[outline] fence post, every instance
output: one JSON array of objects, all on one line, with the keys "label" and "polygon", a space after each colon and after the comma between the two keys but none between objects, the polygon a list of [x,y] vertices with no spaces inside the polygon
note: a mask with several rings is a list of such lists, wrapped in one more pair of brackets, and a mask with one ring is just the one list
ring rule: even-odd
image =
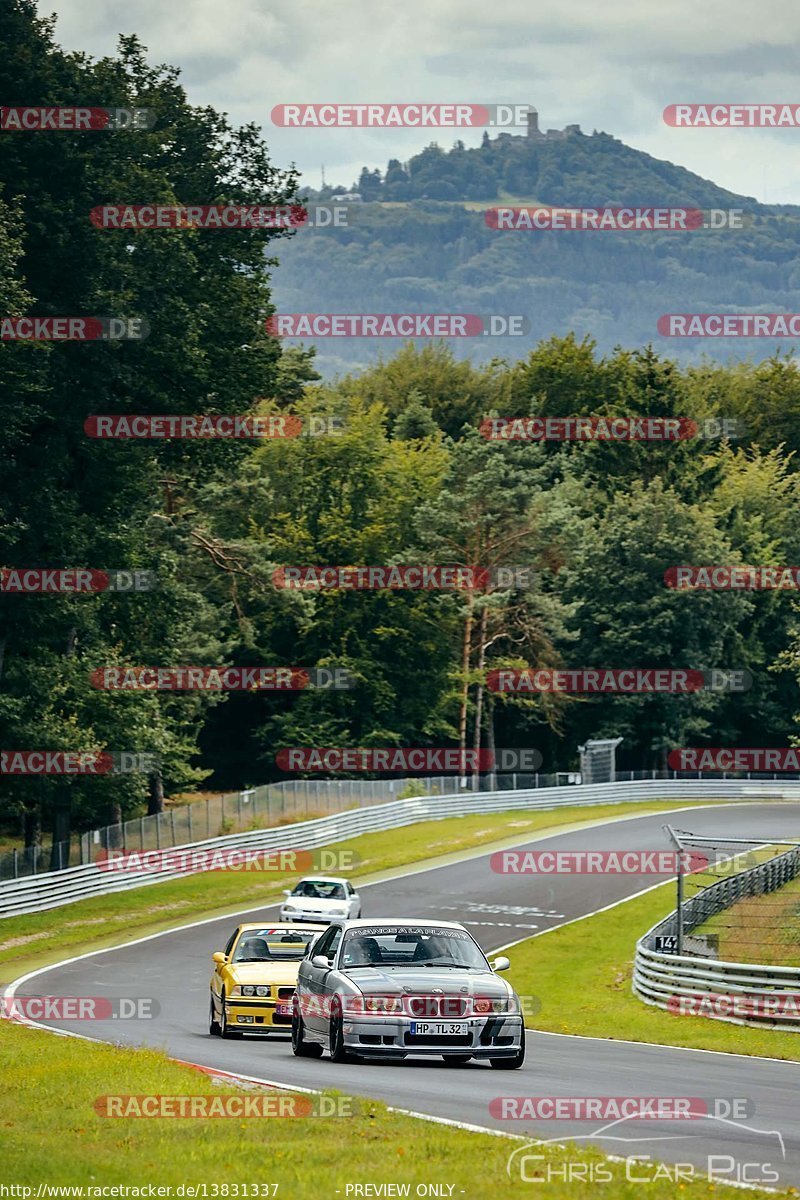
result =
[{"label": "fence post", "polygon": [[171,826],[172,846],[174,847],[176,845],[175,816],[175,809],[173,808],[170,810]]},{"label": "fence post", "polygon": [[155,814],[156,826],[156,835],[157,849],[161,849],[161,813]]},{"label": "fence post", "polygon": [[140,849],[143,853],[144,849],[144,817],[140,815],[139,821],[140,843]]},{"label": "fence post", "polygon": [[191,803],[187,806],[188,816],[188,829],[189,841],[192,842],[193,840],[193,828],[192,807]]},{"label": "fence post", "polygon": [[18,852],[15,847],[13,850],[13,878],[16,879],[18,878],[18,870],[17,866]]},{"label": "fence post", "polygon": [[237,825],[239,830],[241,830],[242,824],[242,795],[241,791],[237,793]]}]

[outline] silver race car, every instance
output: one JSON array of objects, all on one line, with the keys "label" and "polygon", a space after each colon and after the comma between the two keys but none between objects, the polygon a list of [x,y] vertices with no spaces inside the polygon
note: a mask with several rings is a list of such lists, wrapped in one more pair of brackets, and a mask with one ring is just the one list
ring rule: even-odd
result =
[{"label": "silver race car", "polygon": [[335,921],[314,944],[300,964],[292,1013],[292,1044],[294,1055],[318,1058],[327,1047],[334,1062],[351,1061],[360,1057],[404,1058],[408,1055],[439,1055],[452,1064],[474,1059],[487,1059],[494,1069],[516,1069],[524,1063],[525,1035],[519,997],[496,973],[509,967],[508,959],[500,956],[491,965],[468,931],[458,923],[389,918]]}]

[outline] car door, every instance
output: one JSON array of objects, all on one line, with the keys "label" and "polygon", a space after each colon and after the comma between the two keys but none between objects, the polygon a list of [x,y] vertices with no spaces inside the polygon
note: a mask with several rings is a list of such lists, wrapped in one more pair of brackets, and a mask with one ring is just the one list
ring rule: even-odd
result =
[{"label": "car door", "polygon": [[330,974],[330,967],[324,968],[314,965],[312,959],[318,955],[332,960],[335,951],[333,947],[335,935],[341,936],[341,929],[337,926],[330,926],[312,947],[308,956],[301,964],[298,981],[298,998],[302,1006],[301,1015],[308,1030],[320,1033],[328,1029],[328,1012],[325,999],[325,977]]},{"label": "car door", "polygon": [[215,964],[211,985],[214,1004],[218,1014],[221,1012],[221,1003],[220,998],[224,977],[224,973],[239,932],[239,927],[234,931],[223,952],[226,957],[227,962]]}]

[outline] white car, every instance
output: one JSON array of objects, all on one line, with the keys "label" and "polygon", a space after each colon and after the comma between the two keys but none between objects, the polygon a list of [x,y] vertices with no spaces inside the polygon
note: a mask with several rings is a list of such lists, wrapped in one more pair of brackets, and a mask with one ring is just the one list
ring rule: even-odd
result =
[{"label": "white car", "polygon": [[361,918],[361,900],[350,881],[340,877],[318,876],[307,876],[300,880],[293,889],[283,891],[287,898],[280,907],[281,922],[301,921],[328,922],[334,920],[348,920]]}]

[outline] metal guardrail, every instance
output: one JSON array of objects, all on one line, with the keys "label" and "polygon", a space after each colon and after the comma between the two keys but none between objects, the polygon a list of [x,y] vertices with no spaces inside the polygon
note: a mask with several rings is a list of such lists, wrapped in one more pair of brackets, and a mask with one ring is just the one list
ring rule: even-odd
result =
[{"label": "metal guardrail", "polygon": [[[397,828],[421,821],[513,810],[549,810],[572,805],[584,807],[652,800],[800,800],[800,783],[736,780],[677,780],[635,781],[489,792],[467,792],[438,796],[425,796],[352,810],[294,824],[209,839],[180,847],[184,850],[307,850],[341,842],[365,833]],[[94,896],[145,886],[164,880],[185,876],[186,872],[172,868],[128,876],[101,869],[96,863],[89,864],[0,883],[0,918],[54,908]]]},{"label": "metal guardrail", "polygon": [[[669,1011],[681,1011],[681,997],[688,1011],[702,1007],[703,1015],[733,1023],[790,1030],[800,1032],[800,967],[786,967],[734,962],[667,953],[653,949],[656,937],[677,933],[677,911],[653,926],[637,943],[633,971],[633,991],[645,1002]],[[711,917],[745,898],[773,892],[800,875],[800,849],[793,848],[705,888],[682,905],[684,936],[699,927]]]},{"label": "metal guardrail", "polygon": [[[137,817],[79,834],[66,841],[13,848],[0,856],[0,882],[90,863],[112,850],[135,851],[162,850],[235,833],[324,816],[349,809],[385,803],[422,794],[451,795],[460,789],[453,775],[370,780],[350,779],[288,779],[233,793],[214,795],[182,805],[171,805],[161,813]],[[462,780],[460,790],[485,792],[556,787],[581,783],[581,773],[561,771],[557,773],[509,774],[487,774]],[[702,778],[700,773],[653,770],[615,773],[616,781]],[[730,778],[790,782],[794,776],[785,774],[732,774]],[[704,779],[728,779],[729,773],[722,772]]]}]

